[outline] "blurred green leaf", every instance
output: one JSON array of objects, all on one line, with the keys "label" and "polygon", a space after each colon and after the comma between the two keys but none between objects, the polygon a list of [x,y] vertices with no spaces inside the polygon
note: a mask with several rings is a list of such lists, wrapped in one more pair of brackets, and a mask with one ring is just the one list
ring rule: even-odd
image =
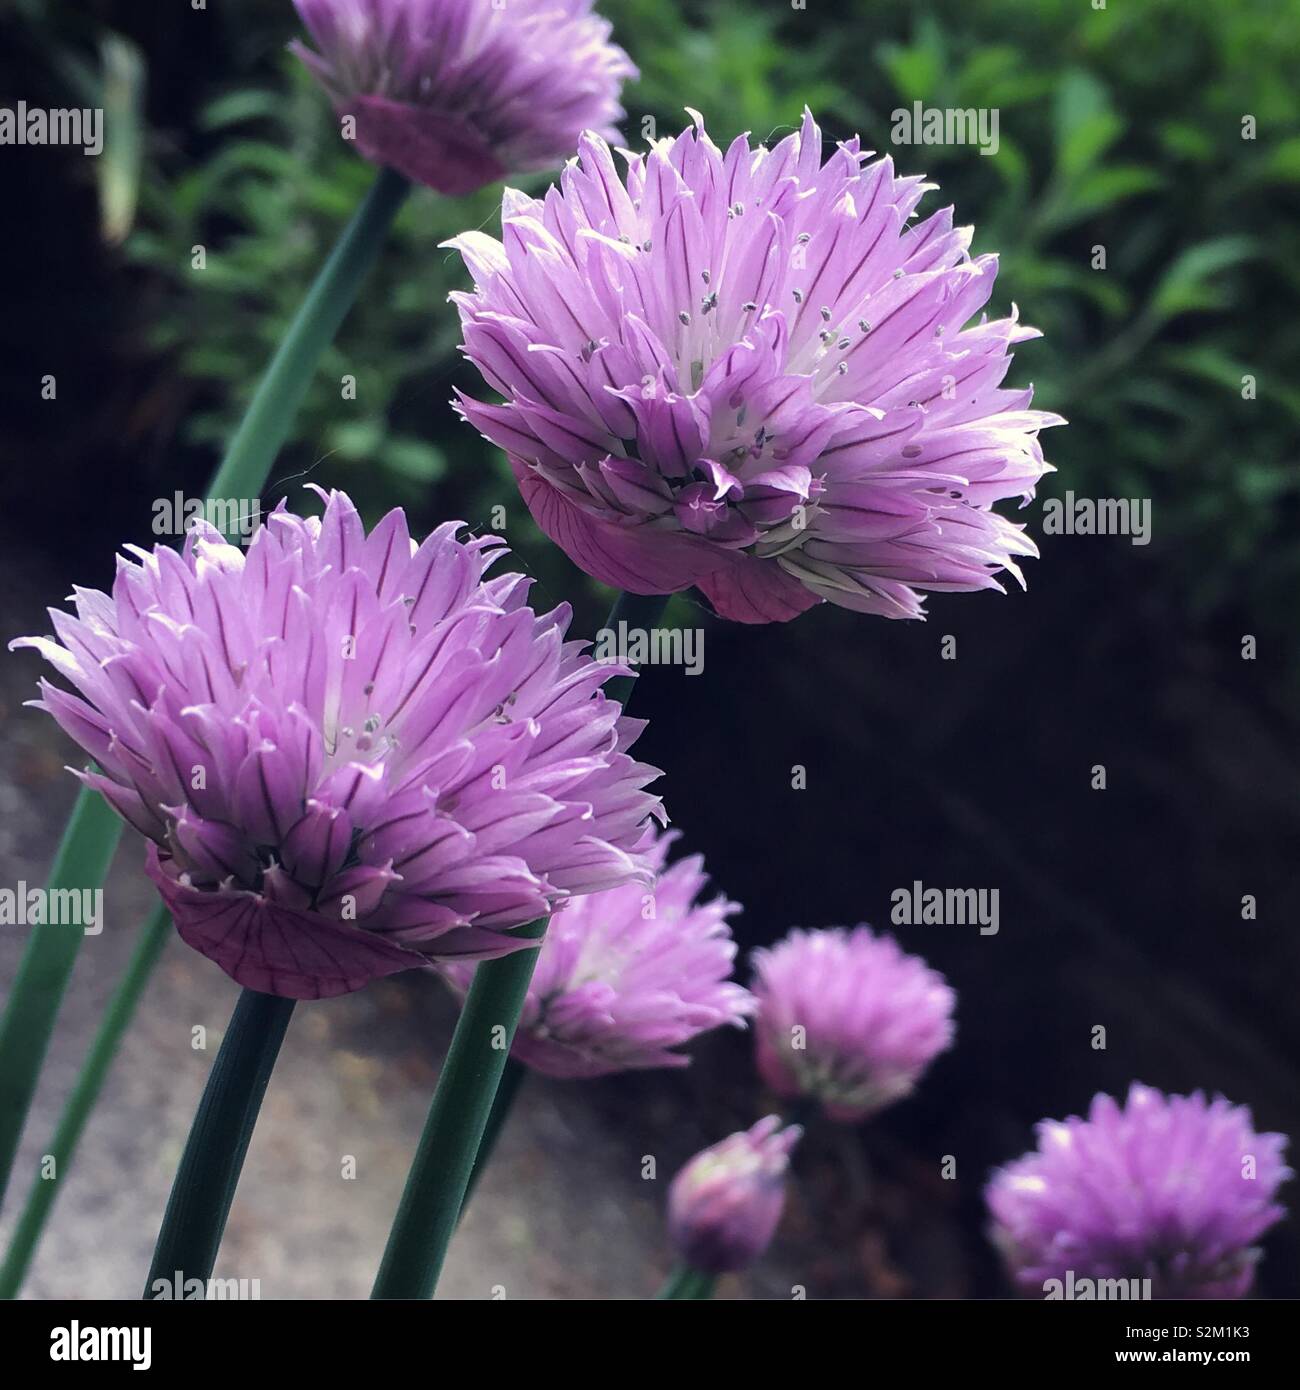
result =
[{"label": "blurred green leaf", "polygon": [[1300,182],[1300,136],[1294,136],[1274,146],[1265,164],[1266,171],[1272,176],[1283,182]]},{"label": "blurred green leaf", "polygon": [[1038,222],[1040,234],[1053,233],[1098,214],[1131,197],[1161,187],[1164,181],[1156,171],[1140,166],[1119,164],[1089,169],[1059,193],[1041,213]]},{"label": "blurred green leaf", "polygon": [[261,88],[247,88],[228,92],[210,102],[204,107],[199,119],[200,126],[205,130],[214,131],[251,120],[271,118],[276,113],[278,98],[274,92]]},{"label": "blurred green leaf", "polygon": [[1239,393],[1242,385],[1242,379],[1248,369],[1239,361],[1212,343],[1206,342],[1169,350],[1163,357],[1177,372],[1197,378]]},{"label": "blurred green leaf", "polygon": [[115,245],[123,241],[133,226],[138,197],[143,153],[143,97],[145,82],[145,65],[140,49],[132,42],[118,35],[106,34],[101,41],[100,50],[103,73],[102,94],[104,133],[104,148],[97,162],[101,211],[101,227],[105,240]]},{"label": "blurred green leaf", "polygon": [[877,59],[888,74],[899,94],[907,103],[919,100],[933,104],[938,100],[946,65],[942,30],[932,15],[926,15],[918,22],[915,39],[911,44],[885,43],[878,48]]},{"label": "blurred green leaf", "polygon": [[1123,131],[1124,123],[1112,108],[1104,86],[1092,74],[1074,68],[1066,73],[1057,87],[1055,109],[1058,167],[1062,176],[1067,179],[1085,171],[1110,147]]},{"label": "blurred green leaf", "polygon": [[1164,273],[1148,305],[1148,313],[1159,322],[1192,310],[1222,307],[1226,301],[1226,290],[1213,279],[1223,271],[1239,264],[1255,254],[1255,243],[1249,236],[1223,236],[1188,248],[1179,255]]},{"label": "blurred green leaf", "polygon": [[1201,162],[1205,162],[1213,157],[1215,148],[1213,139],[1204,131],[1189,121],[1168,121],[1161,124],[1159,134],[1163,148],[1176,156]]},{"label": "blurred green leaf", "polygon": [[1117,319],[1129,311],[1132,296],[1114,276],[1056,259],[1031,258],[1018,264],[1018,282],[1024,286],[1026,294],[1038,292],[1062,291],[1091,300],[1108,318]]},{"label": "blurred green leaf", "polygon": [[446,470],[446,459],[442,452],[426,442],[411,438],[392,438],[387,441],[383,449],[383,460],[387,467],[417,483],[430,483],[442,477]]},{"label": "blurred green leaf", "polygon": [[368,417],[363,419],[339,424],[330,430],[329,437],[331,452],[337,452],[347,459],[360,461],[372,458],[378,451],[384,436],[384,424],[380,419]]},{"label": "blurred green leaf", "polygon": [[1051,88],[1051,76],[1045,72],[1026,67],[1021,51],[1011,45],[993,44],[976,49],[968,58],[955,81],[955,101],[962,106],[1009,108],[1041,98]]}]

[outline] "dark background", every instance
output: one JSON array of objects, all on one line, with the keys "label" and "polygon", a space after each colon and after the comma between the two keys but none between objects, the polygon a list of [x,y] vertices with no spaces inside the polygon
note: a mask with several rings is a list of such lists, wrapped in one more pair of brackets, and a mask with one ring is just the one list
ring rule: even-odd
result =
[{"label": "dark background", "polygon": [[[891,890],[912,884],[999,888],[1002,928],[899,927],[896,934],[948,976],[958,991],[958,1041],[912,1097],[861,1130],[812,1133],[774,1266],[837,1296],[1001,1296],[1008,1292],[984,1238],[980,1187],[990,1167],[1028,1148],[1034,1120],[1081,1111],[1096,1091],[1122,1092],[1134,1078],[1176,1092],[1202,1087],[1252,1106],[1258,1126],[1300,1135],[1296,1009],[1298,582],[1297,483],[1300,129],[1294,103],[1300,12],[1283,2],[1112,5],[1107,11],[1051,0],[790,7],[625,0],[603,6],[644,75],[627,93],[629,145],[649,112],[668,134],[699,106],[715,139],[785,132],[808,100],[830,139],[858,130],[908,172],[928,171],[976,234],[975,249],[1004,252],[994,311],[1012,303],[1048,336],[1021,348],[1009,384],[1036,383],[1036,404],[1072,420],[1044,438],[1058,472],[1041,493],[1151,498],[1154,538],[1042,536],[1041,501],[1023,513],[1042,549],[1025,594],[932,597],[928,624],[894,624],[823,607],[786,626],[719,625],[683,599],[672,616],[706,626],[704,674],[651,669],[636,696],[671,814],[727,894],[746,905],[736,931],[747,947],[803,926],[888,922]],[[337,140],[323,102],[282,49],[297,27],[288,3],[101,3],[0,8],[0,104],[106,104],[110,144],[98,161],[71,150],[0,149],[5,314],[0,319],[0,636],[44,630],[40,609],[79,583],[106,586],[121,542],[149,543],[153,498],[201,491],[262,365],[322,254],[371,175]],[[458,325],[445,296],[463,273],[437,242],[470,224],[497,228],[492,189],[457,206],[419,192],[403,215],[387,257],[342,331],[267,493],[306,506],[298,475],[349,489],[372,517],[400,501],[420,530],[452,515],[480,525],[501,501],[517,558],[539,577],[538,602],[573,601],[576,632],[595,632],[609,597],[539,538],[494,451],[450,415],[450,387],[479,385],[455,352]],[[675,1161],[761,1112],[746,1039],[708,1039],[693,1069],[545,1090],[571,1125],[640,1139],[651,1115]],[[20,657],[2,683],[9,772],[42,819],[21,838],[36,877],[54,847],[68,793],[59,743],[32,757],[37,716],[17,707],[36,671]],[[1001,151],[889,146],[890,110],[913,102],[999,108]],[[1300,1246],[1291,1220],[1267,1237],[1260,1292],[1300,1295]],[[380,1021],[433,997],[419,981],[378,992]],[[106,1239],[90,1208],[68,1248]],[[356,373],[359,400],[341,403],[331,381]],[[43,373],[58,375],[58,402],[39,400]],[[190,270],[192,245],[208,247],[208,271]],[[937,1176],[946,1154],[957,1157],[957,1182]],[[1242,920],[1242,895],[1255,895],[1259,919]],[[1107,790],[1090,789],[1093,764],[1107,768]],[[807,790],[791,790],[792,766],[807,767]],[[1110,269],[1089,269],[1099,243]]]}]

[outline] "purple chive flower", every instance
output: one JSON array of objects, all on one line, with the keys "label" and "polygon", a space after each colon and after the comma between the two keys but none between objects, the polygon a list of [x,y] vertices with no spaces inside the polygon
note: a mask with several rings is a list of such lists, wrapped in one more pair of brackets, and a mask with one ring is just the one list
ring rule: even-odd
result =
[{"label": "purple chive flower", "polygon": [[658,774],[625,752],[642,728],[598,689],[617,668],[594,662],[566,638],[567,606],[539,616],[525,602],[530,581],[517,574],[484,575],[504,550],[495,538],[459,540],[459,523],[444,524],[416,547],[400,510],[390,511],[368,536],[349,498],[334,491],[319,521],[276,509],[244,552],[207,526],[191,531],[181,554],[162,546],[120,561],[112,596],[77,588],[77,619],[51,609],[57,639],[26,638],[85,698],[43,682],[38,702],[103,770],[77,774],[149,839],[147,866],[183,938],[244,986],[297,999],[335,995],[432,959],[493,957],[519,945],[503,932],[546,914],[561,898],[651,876],[649,819],[663,813],[643,787]]},{"label": "purple chive flower", "polygon": [[798,1125],[782,1129],[779,1117],[772,1115],[696,1154],[674,1177],[668,1196],[669,1236],[683,1261],[694,1270],[713,1275],[742,1270],[762,1256],[771,1241],[783,1211],[789,1155],[803,1133]]},{"label": "purple chive flower", "polygon": [[1039,335],[1012,317],[965,326],[991,296],[998,259],[968,256],[971,229],[953,228],[951,208],[909,221],[929,183],[896,175],[888,157],[866,165],[856,137],[824,155],[822,135],[808,112],[799,132],[769,150],[738,137],[724,155],[697,126],[628,160],[624,181],[604,140],[592,134],[544,201],[505,191],[502,242],[474,230],[453,240],[475,281],[473,292],[455,294],[467,353],[505,404],[458,401],[464,417],[507,453],[525,501],[541,528],[592,576],[633,593],[672,593],[696,584],[721,616],[751,623],[788,619],[822,600],[889,617],[923,617],[918,590],[1000,589],[999,570],[1021,577],[1014,557],[1037,554],[1023,530],[991,510],[1000,499],[1031,497],[1046,465],[1036,434],[1061,418],[1029,409],[1032,391],[1001,389],[1013,344]]},{"label": "purple chive flower", "polygon": [[616,140],[613,125],[625,114],[618,99],[623,80],[638,75],[626,52],[610,42],[611,25],[593,14],[590,0],[298,0],[294,3],[318,51],[296,42],[290,47],[322,84],[340,116],[355,119],[355,144],[366,158],[448,195],[469,193],[510,173],[555,167],[569,156],[585,128]]},{"label": "purple chive flower", "polygon": [[758,1069],[767,1085],[781,1097],[817,1101],[832,1120],[856,1123],[910,1093],[932,1060],[953,1042],[955,994],[942,977],[919,957],[905,954],[894,940],[861,926],[853,929],[794,930],[772,948],[754,951],[754,992],[759,1002],[754,1026]]},{"label": "purple chive flower", "polygon": [[[673,1050],[704,1032],[726,1024],[741,1026],[755,1004],[749,992],[730,979],[736,950],[726,920],[740,908],[721,897],[699,902],[707,880],[700,855],[693,855],[664,868],[668,847],[678,837],[672,832],[662,834],[645,854],[657,877],[652,889],[635,883],[569,900],[549,923],[512,1049],[516,1059],[544,1074],[562,1079],[591,1078],[627,1070],[688,1065],[689,1057]],[[450,961],[441,972],[462,996],[470,984],[474,967]]]},{"label": "purple chive flower", "polygon": [[1019,1288],[1041,1298],[1048,1280],[1151,1279],[1151,1297],[1173,1299],[1240,1298],[1250,1289],[1259,1252],[1254,1243],[1285,1213],[1274,1199],[1279,1185],[1292,1174],[1284,1165],[1285,1135],[1254,1133],[1250,1110],[1201,1094],[1170,1096],[1135,1082],[1124,1106],[1105,1094],[1095,1096],[1086,1120],[1077,1116],[1038,1124],[1038,1148],[993,1174],[984,1195],[993,1220],[993,1235]]}]

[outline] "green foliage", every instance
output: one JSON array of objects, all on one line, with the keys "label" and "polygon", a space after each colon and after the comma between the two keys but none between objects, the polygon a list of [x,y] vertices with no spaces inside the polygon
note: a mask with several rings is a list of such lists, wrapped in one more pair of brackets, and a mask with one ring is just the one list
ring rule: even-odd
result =
[{"label": "green foliage", "polygon": [[[1038,404],[1069,416],[1072,427],[1046,437],[1058,473],[1047,489],[1152,497],[1161,579],[1208,614],[1233,601],[1265,606],[1282,623],[1300,567],[1294,442],[1300,413],[1300,266],[1294,229],[1300,193],[1300,131],[1294,109],[1294,75],[1300,68],[1300,10],[1285,0],[1148,0],[1093,9],[1087,0],[863,0],[798,9],[782,0],[606,0],[603,6],[643,73],[627,94],[629,143],[681,128],[684,106],[700,108],[720,143],[742,130],[778,136],[812,105],[829,140],[856,132],[907,171],[930,173],[976,232],[975,248],[1002,254],[995,312],[1017,303],[1046,337],[1023,348],[1012,382],[1035,380]],[[342,141],[320,95],[281,51],[293,28],[290,7],[244,5],[230,83],[202,95],[202,149],[168,152],[155,140],[131,254],[170,287],[154,342],[199,389],[186,428],[192,441],[214,446],[225,436],[319,258],[371,175]],[[418,195],[400,219],[391,253],[348,323],[301,417],[294,468],[330,457],[332,474],[371,503],[400,501],[434,516],[450,494],[472,521],[498,501],[517,514],[519,502],[500,462],[446,407],[453,381],[474,386],[474,375],[458,365],[456,316],[444,298],[465,283],[458,259],[437,244],[467,225],[497,225],[491,190],[465,205]],[[996,108],[1000,148],[991,158],[968,146],[891,146],[891,112],[920,99],[926,106]],[[357,400],[340,409],[340,377],[357,374]],[[207,247],[207,270],[190,269],[191,247]],[[1242,399],[1245,376],[1256,378],[1259,399]]]},{"label": "green foliage", "polygon": [[[128,244],[128,253],[164,279],[170,307],[153,321],[154,347],[175,357],[184,375],[208,387],[183,427],[186,440],[219,450],[243,412],[261,366],[271,355],[314,272],[374,174],[340,142],[334,120],[297,64],[285,59],[275,86],[236,88],[214,98],[200,110],[199,127],[212,138],[210,155],[182,163],[172,177],[147,181],[141,227]],[[328,456],[334,470],[358,472],[357,491],[405,502],[443,475],[444,450],[428,432],[407,432],[403,419],[451,365],[457,338],[455,316],[444,303],[456,269],[438,243],[458,231],[461,217],[486,218],[492,205],[453,208],[424,198],[401,215],[388,253],[323,366],[299,419],[295,465],[306,470]],[[195,266],[195,248],[202,248],[202,268]]]}]

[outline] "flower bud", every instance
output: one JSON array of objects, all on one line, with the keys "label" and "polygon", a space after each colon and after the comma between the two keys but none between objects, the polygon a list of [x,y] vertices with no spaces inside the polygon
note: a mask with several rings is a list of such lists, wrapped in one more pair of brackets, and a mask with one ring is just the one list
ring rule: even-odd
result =
[{"label": "flower bud", "polygon": [[780,1118],[772,1115],[700,1152],[679,1171],[670,1188],[668,1203],[669,1235],[684,1262],[695,1270],[714,1275],[744,1269],[763,1254],[771,1240],[784,1207],[786,1175],[790,1153],[803,1132],[798,1125],[782,1129]]}]

